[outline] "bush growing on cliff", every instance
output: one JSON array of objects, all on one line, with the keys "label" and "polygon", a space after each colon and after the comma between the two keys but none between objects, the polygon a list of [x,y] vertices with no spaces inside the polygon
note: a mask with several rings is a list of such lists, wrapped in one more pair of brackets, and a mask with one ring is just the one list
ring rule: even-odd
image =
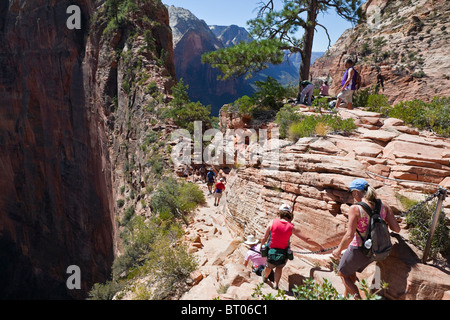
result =
[{"label": "bush growing on cliff", "polygon": [[416,100],[398,103],[388,111],[388,116],[401,119],[406,122],[404,123],[410,124],[422,130],[432,130],[438,134],[445,136],[450,136],[450,97],[435,97],[429,104],[420,100]]},{"label": "bush growing on cliff", "polygon": [[198,102],[191,102],[188,95],[189,86],[184,84],[183,79],[180,79],[176,85],[172,87],[172,92],[174,99],[169,103],[170,107],[164,110],[162,114],[162,118],[171,118],[180,127],[188,130],[192,135],[194,132],[194,121],[201,121],[204,128],[212,128],[211,105],[205,106]]},{"label": "bush growing on cliff", "polygon": [[272,117],[278,112],[283,105],[282,101],[287,95],[289,89],[284,87],[276,80],[270,76],[264,81],[254,81],[257,88],[255,92],[252,96],[243,96],[233,102],[233,109],[237,111],[239,115],[250,115],[252,118],[257,119]]},{"label": "bush growing on cliff", "polygon": [[297,122],[302,118],[301,114],[297,112],[299,109],[299,107],[296,107],[289,104],[287,104],[282,108],[280,110],[276,116],[276,122],[279,126],[279,134],[281,139],[285,139],[288,135],[288,131],[291,124],[295,122]]},{"label": "bush growing on cliff", "polygon": [[159,213],[161,218],[165,220],[177,217],[182,218],[186,223],[186,215],[196,208],[199,204],[203,204],[205,201],[204,193],[199,189],[197,185],[191,183],[179,182],[173,178],[167,178],[158,189],[153,197],[152,196],[151,205],[153,211]]},{"label": "bush growing on cliff", "polygon": [[[431,224],[431,218],[435,210],[437,201],[433,201],[419,207],[406,216],[406,222],[408,226],[408,230],[411,235],[411,239],[410,240],[414,245],[423,250],[425,247],[428,237]],[[438,254],[439,253],[448,258],[450,254],[450,230],[447,224],[445,213],[441,211],[437,226],[431,246],[430,253],[430,258],[437,258]],[[397,199],[401,202],[406,211],[408,210],[418,203],[400,194],[396,194]]]},{"label": "bush growing on cliff", "polygon": [[343,119],[335,115],[330,115],[321,115],[302,116],[299,121],[294,122],[289,126],[288,135],[290,139],[295,141],[299,139],[299,138],[317,135],[322,136],[333,132],[338,133],[347,133],[352,131],[357,128],[355,124],[353,119]]}]

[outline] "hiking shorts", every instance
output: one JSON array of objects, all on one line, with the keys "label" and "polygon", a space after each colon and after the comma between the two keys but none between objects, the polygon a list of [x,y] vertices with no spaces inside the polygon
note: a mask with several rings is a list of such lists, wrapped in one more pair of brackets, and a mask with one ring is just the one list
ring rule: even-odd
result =
[{"label": "hiking shorts", "polygon": [[342,100],[343,100],[348,103],[352,103],[354,90],[351,90],[347,89],[342,92],[341,92],[336,96],[339,98]]},{"label": "hiking shorts", "polygon": [[338,271],[342,274],[346,276],[350,276],[357,272],[361,273],[372,261],[365,255],[364,255],[359,247],[349,246],[343,255],[341,259],[338,267]]},{"label": "hiking shorts", "polygon": [[286,261],[284,264],[277,265],[270,263],[267,259],[266,261],[266,265],[264,265],[268,268],[274,270],[272,269],[278,268],[282,268],[286,265],[287,261],[287,258]]},{"label": "hiking shorts", "polygon": [[215,198],[216,198],[220,199],[222,196],[222,192],[215,192]]}]

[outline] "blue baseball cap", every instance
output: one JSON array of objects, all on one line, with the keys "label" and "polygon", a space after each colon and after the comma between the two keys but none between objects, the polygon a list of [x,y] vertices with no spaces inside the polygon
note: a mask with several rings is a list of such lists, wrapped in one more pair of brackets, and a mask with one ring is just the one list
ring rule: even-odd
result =
[{"label": "blue baseball cap", "polygon": [[359,178],[354,180],[350,183],[349,189],[348,191],[350,192],[354,190],[356,190],[363,191],[367,189],[367,186],[369,186],[369,184],[365,179]]}]

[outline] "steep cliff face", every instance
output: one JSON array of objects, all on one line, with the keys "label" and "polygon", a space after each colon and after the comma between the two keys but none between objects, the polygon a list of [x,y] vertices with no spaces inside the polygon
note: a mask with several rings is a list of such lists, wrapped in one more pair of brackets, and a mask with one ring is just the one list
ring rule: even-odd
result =
[{"label": "steep cliff face", "polygon": [[[109,276],[114,255],[120,248],[115,228],[116,198],[119,193],[118,186],[123,184],[122,165],[136,144],[124,149],[123,141],[141,136],[131,131],[131,124],[142,117],[142,109],[151,98],[143,88],[151,82],[155,84],[155,92],[167,92],[175,78],[172,56],[172,40],[167,11],[161,3],[150,1],[140,5],[140,16],[129,13],[127,22],[108,32],[104,1],[20,1],[12,0],[0,5],[1,26],[0,31],[0,94],[2,105],[0,112],[0,164],[2,175],[0,186],[0,298],[42,298],[46,299],[85,298],[93,283],[105,281]],[[67,9],[72,4],[79,5],[82,13],[82,30],[70,30],[66,27]],[[78,265],[81,271],[81,290],[68,290],[66,268],[71,265]],[[138,56],[136,46],[143,45],[143,28],[150,30],[154,48]],[[130,72],[129,67],[139,65]]]},{"label": "steep cliff face", "polygon": [[407,1],[369,0],[362,6],[367,18],[367,22],[358,24],[354,29],[347,30],[336,43],[323,57],[315,62],[311,70],[313,77],[324,79],[328,77],[332,79],[331,93],[336,95],[345,69],[344,63],[345,59],[350,58],[357,62],[356,69],[361,72],[363,88],[372,86],[377,83],[377,72],[380,71],[385,80],[385,89],[384,93],[392,104],[402,101],[418,99],[429,101],[435,96],[448,96],[450,93],[448,84],[449,78],[450,59],[448,53],[450,37],[448,32],[450,27],[450,2],[443,0],[423,0]]}]

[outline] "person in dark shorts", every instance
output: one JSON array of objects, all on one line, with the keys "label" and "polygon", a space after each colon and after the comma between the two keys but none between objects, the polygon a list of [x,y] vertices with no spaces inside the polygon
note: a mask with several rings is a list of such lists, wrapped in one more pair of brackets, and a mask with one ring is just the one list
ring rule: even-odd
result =
[{"label": "person in dark shorts", "polygon": [[[345,295],[350,294],[356,299],[361,299],[358,288],[355,283],[356,281],[356,272],[362,272],[372,261],[361,251],[362,241],[361,236],[365,238],[366,236],[370,218],[368,214],[361,205],[354,204],[350,207],[349,214],[347,231],[337,248],[331,253],[336,259],[341,258],[341,250],[347,249],[342,257],[338,267],[339,275],[343,281],[345,288]],[[375,189],[369,185],[366,180],[360,178],[352,181],[350,185],[349,189],[356,203],[361,202],[367,203],[373,211],[375,204],[377,197]],[[382,204],[380,215],[386,222],[391,230],[395,232],[400,232],[400,227],[389,206]],[[359,234],[356,232],[358,230]]]},{"label": "person in dark shorts", "polygon": [[207,185],[209,193],[210,194],[212,194],[212,189],[214,185],[215,181],[216,174],[212,168],[209,168],[206,176],[207,180]]}]

